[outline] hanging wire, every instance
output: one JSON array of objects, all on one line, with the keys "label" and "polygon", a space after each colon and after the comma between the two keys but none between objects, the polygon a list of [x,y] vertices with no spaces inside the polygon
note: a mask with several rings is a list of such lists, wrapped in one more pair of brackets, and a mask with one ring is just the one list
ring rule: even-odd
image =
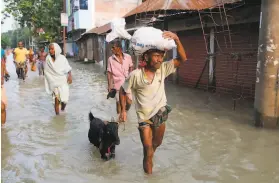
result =
[{"label": "hanging wire", "polygon": [[208,47],[206,39],[205,30],[204,30],[202,18],[199,9],[198,12],[200,20],[202,30],[205,43],[206,50],[207,54],[209,54]]},{"label": "hanging wire", "polygon": [[224,13],[227,25],[228,29],[229,36],[228,34],[230,43],[231,49],[232,47],[232,43],[231,34],[230,27],[228,22],[227,15],[224,3],[223,2],[223,0],[221,0],[223,4],[223,5]]}]

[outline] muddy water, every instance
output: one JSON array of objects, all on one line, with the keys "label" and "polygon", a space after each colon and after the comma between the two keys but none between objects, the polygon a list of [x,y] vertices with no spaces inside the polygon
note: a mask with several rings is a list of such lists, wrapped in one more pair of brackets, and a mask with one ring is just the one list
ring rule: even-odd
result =
[{"label": "muddy water", "polygon": [[100,64],[91,65],[71,62],[73,69],[73,83],[71,87],[70,101],[65,113],[57,117],[54,113],[51,98],[45,93],[43,78],[38,77],[38,73],[30,72],[26,82],[18,81],[12,63],[8,68],[12,76],[10,81],[6,84],[8,100],[7,123],[2,130],[1,165],[2,181],[9,183],[21,182],[56,183],[65,182],[69,183],[106,182],[120,183],[129,182],[146,182],[155,183],[159,182],[216,183],[266,183],[279,182],[279,132],[275,131],[255,129],[252,125],[252,112],[249,105],[243,104],[237,105],[237,111],[232,111],[232,101],[203,92],[167,84],[167,95],[169,104],[174,108],[167,123],[167,129],[163,143],[156,153],[154,160],[154,172],[152,176],[146,176],[142,170],[142,149],[138,133],[135,112],[133,108],[128,115],[129,121],[126,125],[126,130],[122,132],[123,126],[120,127],[121,144],[116,148],[116,159],[108,162],[103,162],[96,148],[91,145],[87,138],[88,126],[88,112],[91,108],[95,115],[107,120],[116,115],[114,100],[106,100],[106,81]]}]

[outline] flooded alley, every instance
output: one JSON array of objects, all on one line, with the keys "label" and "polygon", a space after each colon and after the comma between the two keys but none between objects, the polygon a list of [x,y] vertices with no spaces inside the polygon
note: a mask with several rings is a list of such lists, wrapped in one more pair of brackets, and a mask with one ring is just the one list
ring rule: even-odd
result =
[{"label": "flooded alley", "polygon": [[154,158],[154,173],[150,176],[145,175],[142,169],[142,163],[143,153],[137,127],[137,121],[134,107],[129,111],[126,126],[120,125],[119,134],[121,141],[120,145],[116,147],[116,159],[105,162],[101,159],[98,151],[88,140],[87,135],[89,127],[88,113],[91,109],[96,117],[108,120],[116,116],[114,99],[107,100],[107,83],[101,64],[87,64],[71,61],[73,79],[73,83],[70,88],[70,100],[65,112],[59,116],[55,116],[51,97],[46,94],[43,77],[39,77],[38,73],[29,71],[26,82],[18,81],[10,58],[7,62],[7,68],[11,75],[11,79],[5,84],[8,99],[7,118],[6,124],[2,129],[2,152],[1,156],[2,160],[1,169],[3,183],[15,183],[19,182],[30,183],[85,183],[89,182],[104,183],[110,182],[117,183],[131,182],[168,183],[172,182],[199,183],[274,183],[279,182],[279,132],[275,130],[258,129],[253,126],[253,113],[250,104],[237,104],[236,111],[232,110],[232,100],[213,95],[203,91],[167,84],[166,89],[168,102],[173,108],[168,121],[165,137]]}]

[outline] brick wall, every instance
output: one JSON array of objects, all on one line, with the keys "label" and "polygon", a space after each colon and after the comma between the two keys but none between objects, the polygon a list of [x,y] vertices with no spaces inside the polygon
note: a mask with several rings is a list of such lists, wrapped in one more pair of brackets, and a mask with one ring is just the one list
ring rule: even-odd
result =
[{"label": "brick wall", "polygon": [[182,31],[178,32],[177,33],[185,49],[188,59],[188,61],[180,66],[178,70],[178,80],[179,84],[191,87],[195,87],[198,81],[201,74],[202,74],[201,79],[199,83],[198,88],[203,88],[203,89],[207,88],[208,78],[208,68],[207,66],[203,74],[202,73],[203,68],[206,62],[207,55],[205,45],[204,38],[201,30],[197,28],[197,30],[186,31]]},{"label": "brick wall", "polygon": [[232,94],[236,97],[254,98],[256,76],[257,54],[258,40],[259,30],[259,26],[257,22],[253,24],[244,24],[232,26],[230,27],[231,31],[231,38],[232,48],[230,45],[229,37],[223,34],[217,35],[217,39],[220,47],[216,47],[217,52],[216,57],[216,91],[222,93]]},{"label": "brick wall", "polygon": [[[235,25],[230,27],[231,31],[232,48],[231,49],[228,34],[227,32],[226,35],[219,33],[214,36],[216,36],[215,51],[216,51],[215,60],[216,92],[233,95],[235,97],[254,98],[256,68],[257,60],[257,52],[259,28],[258,23],[252,23],[250,24],[245,24]],[[201,29],[197,29],[195,30],[177,32],[186,51],[188,59],[186,63],[182,64],[178,71],[178,82],[182,85],[191,87],[195,87],[200,77],[200,81],[197,87],[203,89],[208,89],[208,64],[205,68],[204,72],[202,72],[206,62],[207,56],[203,34]]]}]

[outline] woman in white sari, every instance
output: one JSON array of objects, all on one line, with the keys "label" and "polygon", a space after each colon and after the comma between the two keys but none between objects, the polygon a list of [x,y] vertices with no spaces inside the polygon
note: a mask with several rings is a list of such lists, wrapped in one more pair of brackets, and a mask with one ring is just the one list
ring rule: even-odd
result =
[{"label": "woman in white sari", "polygon": [[53,98],[56,115],[59,115],[60,109],[60,104],[61,106],[61,110],[64,111],[67,103],[69,99],[69,86],[72,82],[71,67],[68,62],[68,61],[65,56],[61,54],[62,51],[60,47],[57,43],[51,43],[49,46],[49,54],[46,58],[45,69],[45,83],[46,93],[51,94]]}]

